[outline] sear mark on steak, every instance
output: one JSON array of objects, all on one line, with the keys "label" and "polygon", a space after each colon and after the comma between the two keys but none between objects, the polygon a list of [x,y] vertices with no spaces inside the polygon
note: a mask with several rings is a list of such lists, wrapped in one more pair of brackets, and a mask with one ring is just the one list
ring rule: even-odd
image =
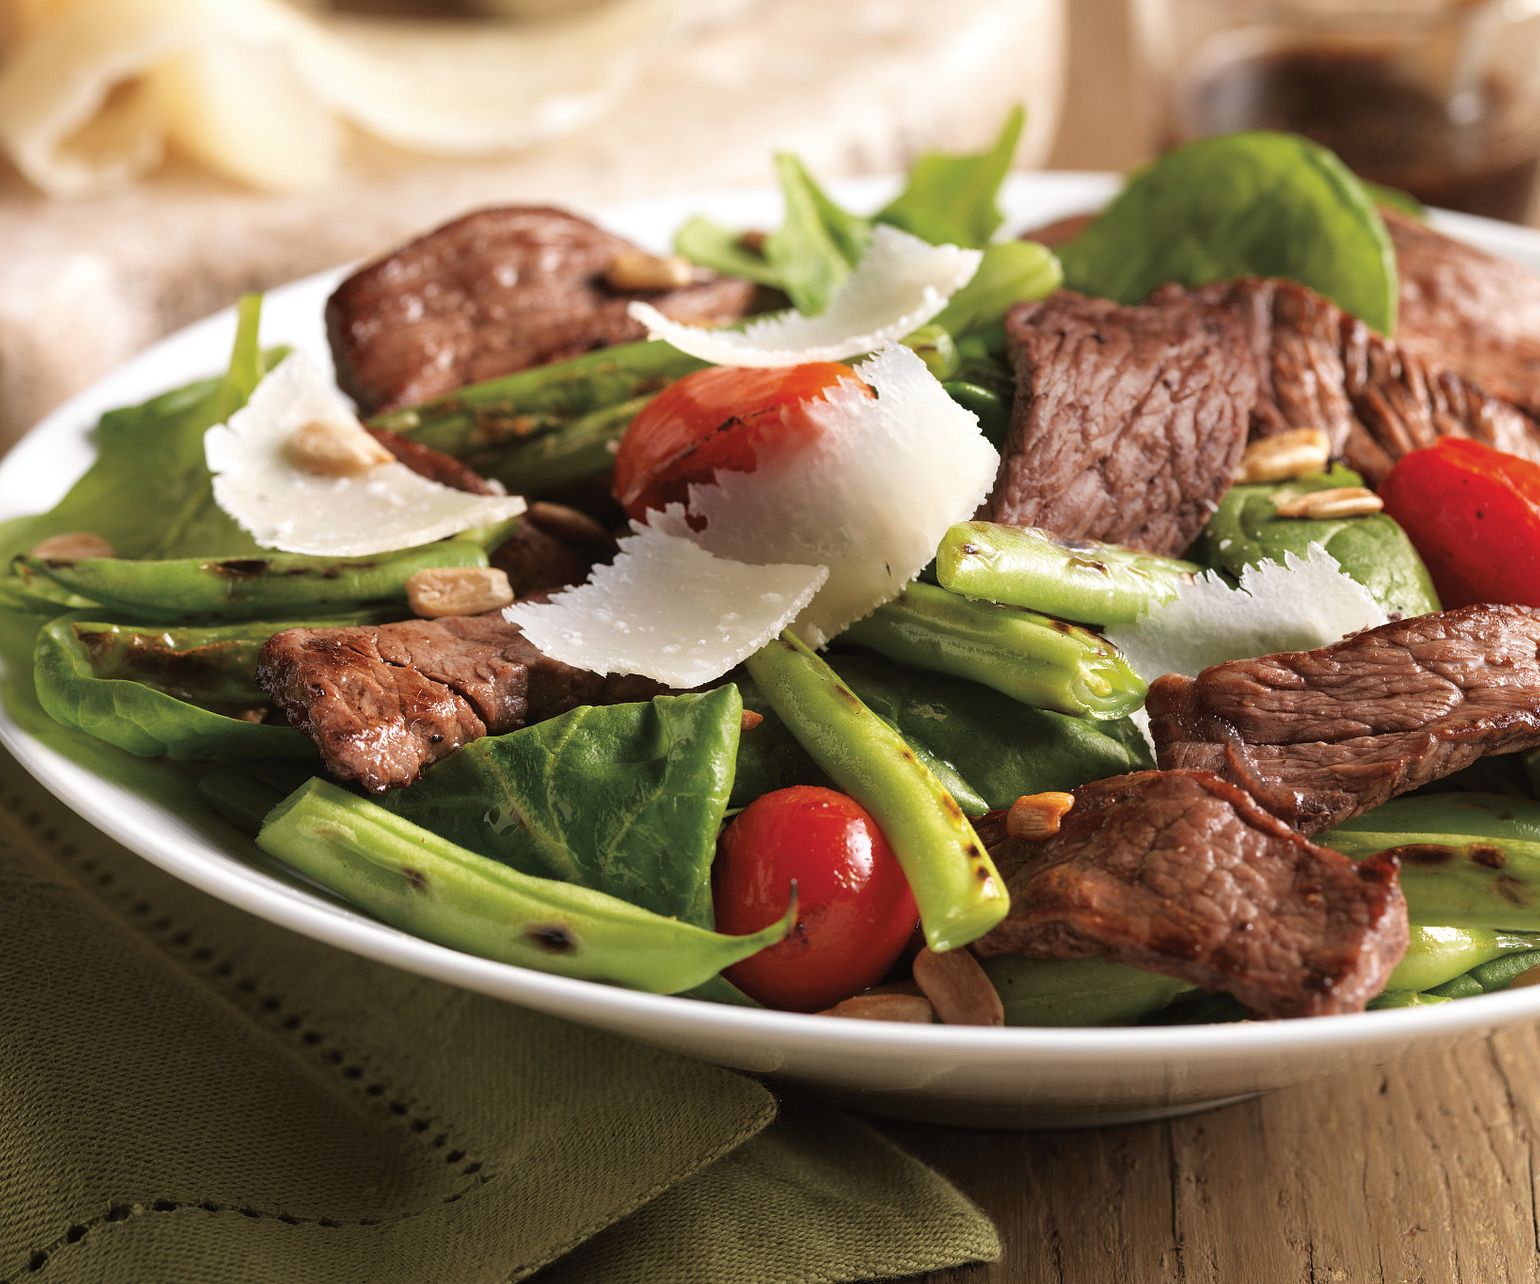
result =
[{"label": "sear mark on steak", "polygon": [[1245,328],[1234,310],[1189,295],[1135,308],[1062,290],[1046,300],[1016,305],[1006,317],[1008,345],[1017,380],[1011,422],[995,488],[979,513],[986,520],[1044,528],[1060,538],[1091,538],[1174,555],[1185,551],[1227,489],[1245,444],[1249,411],[1257,396],[1255,367],[1247,358]]},{"label": "sear mark on steak", "polygon": [[1396,340],[1404,351],[1433,369],[1451,369],[1492,396],[1516,405],[1533,415],[1540,415],[1540,274],[1517,262],[1489,254],[1395,211],[1385,210],[1384,215],[1396,249],[1400,282],[1400,312]]},{"label": "sear mark on steak", "polygon": [[1358,1011],[1383,988],[1408,941],[1407,909],[1397,882],[1395,857],[1382,854],[1360,863],[1304,839],[1262,809],[1240,789],[1206,772],[1146,771],[1083,785],[1055,837],[1037,841],[1005,838],[998,825],[981,829],[1012,894],[1009,916],[973,947],[979,953],[1055,958],[1106,957],[1230,994],[1257,1014],[1279,1018]]},{"label": "sear mark on steak", "polygon": [[1320,427],[1328,431],[1334,452],[1375,486],[1403,454],[1447,436],[1471,437],[1509,452],[1540,460],[1540,423],[1445,368],[1435,366],[1377,334],[1325,298],[1297,284],[1277,279],[1245,279],[1208,285],[1196,291],[1164,286],[1151,297],[1152,305],[1173,305],[1195,296],[1215,307],[1232,310],[1244,324],[1260,391],[1250,413],[1252,438],[1266,436],[1289,428]]},{"label": "sear mark on steak", "polygon": [[554,208],[510,206],[475,211],[432,231],[351,274],[329,298],[326,309],[328,335],[340,383],[366,414],[412,405],[472,383],[644,337],[644,329],[625,314],[628,302],[641,297],[678,320],[709,325],[741,318],[753,298],[752,284],[701,272],[699,283],[665,291],[625,292],[608,288],[603,275],[617,254],[636,247],[584,219]]},{"label": "sear mark on steak", "polygon": [[571,667],[544,655],[524,638],[519,628],[494,614],[339,628],[293,628],[274,635],[261,650],[257,680],[292,724],[314,739],[329,771],[340,780],[355,780],[373,793],[412,784],[426,767],[481,736],[514,730],[584,705],[647,699],[663,690],[651,680],[621,675],[607,677]]},{"label": "sear mark on steak", "polygon": [[1246,789],[1268,810],[1305,833],[1313,833],[1467,766],[1480,757],[1540,747],[1540,609],[1484,605],[1392,622],[1324,648],[1231,661],[1206,669],[1195,678],[1169,674],[1151,685],[1147,703],[1160,767],[1212,771]]}]

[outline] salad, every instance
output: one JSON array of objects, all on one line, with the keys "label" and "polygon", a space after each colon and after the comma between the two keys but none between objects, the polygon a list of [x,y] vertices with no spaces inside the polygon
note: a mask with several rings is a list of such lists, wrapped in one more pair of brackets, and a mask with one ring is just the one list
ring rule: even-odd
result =
[{"label": "salad", "polygon": [[336,288],[325,310],[336,375],[262,340],[260,299],[243,300],[228,371],[101,418],[95,462],[52,511],[1,525],[0,647],[10,716],[98,773],[243,832],[301,876],[401,930],[494,960],[648,991],[845,1017],[991,1025],[1101,1025],[1283,1018],[1435,1003],[1540,980],[1540,718],[1540,277],[1443,235],[1403,196],[1363,184],[1324,149],[1294,136],[1253,132],[1189,144],[1136,173],[1106,208],[1035,230],[1006,228],[997,201],[1022,125],[1018,111],[984,153],[922,155],[895,199],[873,214],[843,209],[792,156],[776,157],[785,221],[769,230],[687,221],[668,256],[649,253],[567,210],[520,206],[476,211],[363,266]]}]

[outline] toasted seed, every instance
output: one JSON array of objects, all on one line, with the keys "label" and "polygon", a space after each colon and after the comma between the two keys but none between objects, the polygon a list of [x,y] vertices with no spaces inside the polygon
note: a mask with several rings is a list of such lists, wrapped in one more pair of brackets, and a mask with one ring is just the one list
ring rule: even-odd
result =
[{"label": "toasted seed", "polygon": [[738,239],[739,246],[750,253],[762,254],[768,237],[765,231],[757,229],[749,229],[742,232]]},{"label": "toasted seed", "polygon": [[1253,483],[1285,480],[1324,471],[1330,461],[1330,439],[1326,432],[1318,428],[1301,428],[1283,432],[1254,442],[1246,448],[1236,475],[1238,483]]},{"label": "toasted seed", "polygon": [[746,732],[751,731],[763,723],[765,717],[760,712],[744,708],[741,715],[741,731]]},{"label": "toasted seed", "polygon": [[1373,492],[1361,487],[1341,487],[1294,494],[1282,493],[1272,496],[1278,517],[1317,519],[1360,516],[1381,512],[1384,507],[1383,501]]},{"label": "toasted seed", "polygon": [[863,993],[844,1000],[817,1015],[858,1019],[918,1023],[932,1023],[936,1017],[930,1002],[922,996],[897,993]]},{"label": "toasted seed", "polygon": [[31,555],[44,561],[55,562],[70,562],[94,558],[111,558],[116,555],[113,545],[104,538],[92,532],[79,531],[58,534],[44,539],[31,549]]},{"label": "toasted seed", "polygon": [[514,596],[506,572],[496,568],[463,567],[459,568],[431,568],[418,571],[409,577],[406,584],[408,602],[414,614],[423,618],[480,614],[513,604]]},{"label": "toasted seed", "polygon": [[1540,964],[1519,973],[1510,980],[1507,987],[1509,989],[1540,985]]},{"label": "toasted seed", "polygon": [[1073,808],[1075,800],[1072,794],[1058,790],[1019,797],[1009,808],[1006,819],[1007,832],[1010,837],[1037,840],[1048,838],[1058,833],[1063,817]]},{"label": "toasted seed", "polygon": [[916,956],[913,966],[914,978],[940,1020],[945,1024],[1000,1026],[1004,1024],[1003,1002],[977,959],[964,948],[939,954],[925,947]]},{"label": "toasted seed", "polygon": [[335,477],[356,476],[395,459],[391,452],[358,424],[327,420],[308,423],[297,429],[289,438],[287,448],[288,460],[297,468],[317,475]]},{"label": "toasted seed", "polygon": [[636,250],[623,250],[616,254],[606,272],[606,281],[613,289],[628,291],[661,290],[679,288],[691,284],[695,278],[695,268],[683,258],[659,256]]},{"label": "toasted seed", "polygon": [[529,504],[524,519],[545,533],[570,544],[607,549],[613,548],[616,542],[612,534],[599,522],[584,512],[568,506],[547,501],[536,501]]}]

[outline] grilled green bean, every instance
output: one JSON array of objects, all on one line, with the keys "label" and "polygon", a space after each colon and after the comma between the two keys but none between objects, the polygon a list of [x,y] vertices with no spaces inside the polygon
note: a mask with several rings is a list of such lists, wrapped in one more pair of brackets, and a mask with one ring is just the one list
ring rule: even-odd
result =
[{"label": "grilled green bean", "polygon": [[942,539],[937,556],[937,578],[942,586],[964,596],[1041,611],[1053,616],[1099,626],[1134,622],[1152,605],[1169,598],[1203,569],[1193,563],[1117,546],[1088,541],[1062,542],[1042,531],[983,522],[967,522],[952,527]]},{"label": "grilled green bean", "polygon": [[1448,998],[1463,998],[1506,990],[1518,976],[1540,966],[1540,949],[1507,954],[1475,967],[1465,974],[1425,992],[1432,996]]},{"label": "grilled green bean", "polygon": [[1424,926],[1413,924],[1407,950],[1387,981],[1387,991],[1429,991],[1499,957],[1540,948],[1540,936],[1523,933],[1506,933],[1489,930],[1443,926]]},{"label": "grilled green bean", "polygon": [[972,680],[1034,707],[1072,715],[1108,719],[1121,718],[1141,706],[1147,686],[1110,642],[1084,629],[1015,608],[973,601],[930,584],[912,583],[897,597],[845,631],[841,639],[916,668]]},{"label": "grilled green bean", "polygon": [[651,398],[652,393],[597,410],[570,423],[560,429],[511,444],[480,466],[485,476],[501,482],[515,493],[536,497],[557,492],[571,485],[608,472],[612,466],[617,445],[633,418]]},{"label": "grilled green bean", "polygon": [[986,851],[957,802],[889,724],[871,712],[818,656],[788,632],[771,642],[744,663],[766,701],[830,780],[870,811],[893,848],[914,893],[928,945],[937,952],[957,948],[977,939],[1002,919],[1010,907],[1007,891]]},{"label": "grilled green bean", "polygon": [[968,379],[957,378],[944,381],[943,388],[956,403],[977,416],[981,433],[999,450],[1003,445],[1009,427],[1010,399],[997,390]]},{"label": "grilled green bean", "polygon": [[1357,859],[1392,848],[1401,858],[1400,883],[1414,921],[1509,932],[1540,931],[1540,803],[1506,796],[1444,793],[1410,796],[1394,800],[1319,836],[1318,841]]},{"label": "grilled green bean", "polygon": [[265,851],[392,926],[456,950],[570,977],[607,982],[656,993],[673,993],[701,985],[724,969],[783,939],[795,921],[795,904],[781,921],[749,936],[727,936],[656,914],[589,888],[528,875],[469,851],[328,782],[311,779],[271,811],[256,841]]},{"label": "grilled green bean", "polygon": [[242,618],[288,612],[339,610],[368,603],[405,602],[407,580],[417,571],[430,568],[487,566],[487,555],[478,541],[456,538],[404,551],[363,558],[327,559],[291,554],[219,559],[142,560],[97,557],[71,562],[45,561],[27,555],[17,563],[96,603],[148,620],[206,617]]},{"label": "grilled green bean", "polygon": [[479,466],[545,434],[560,433],[600,411],[653,394],[674,380],[706,364],[663,343],[644,341],[617,346],[475,384],[413,407],[376,416],[373,425],[407,435],[426,445]]},{"label": "grilled green bean", "polygon": [[952,378],[958,369],[959,359],[957,348],[952,336],[944,326],[932,323],[919,328],[904,338],[902,342],[919,356],[936,379],[945,380]]}]

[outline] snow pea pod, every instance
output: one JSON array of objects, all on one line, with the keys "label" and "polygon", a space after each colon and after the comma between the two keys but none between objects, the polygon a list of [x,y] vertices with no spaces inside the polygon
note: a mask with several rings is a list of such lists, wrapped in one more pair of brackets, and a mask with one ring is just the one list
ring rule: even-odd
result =
[{"label": "snow pea pod", "polygon": [[371,424],[409,436],[433,448],[474,464],[501,457],[503,450],[546,434],[557,433],[595,413],[652,393],[705,364],[663,343],[644,341],[607,348],[566,361],[536,367],[469,386],[417,406],[376,416]]},{"label": "snow pea pod", "polygon": [[330,559],[279,553],[240,558],[148,560],[97,558],[68,562],[46,561],[26,555],[17,563],[96,603],[140,617],[153,620],[198,617],[241,618],[299,611],[339,610],[367,603],[405,602],[407,580],[418,570],[445,567],[483,567],[489,563],[480,542],[457,538],[402,551],[362,558]]},{"label": "snow pea pod", "polygon": [[887,722],[873,713],[819,657],[787,631],[744,662],[767,703],[833,783],[861,803],[877,821],[902,866],[916,900],[928,945],[938,952],[958,948],[983,935],[1007,914],[1009,895],[988,854],[956,800]]},{"label": "snow pea pod", "polygon": [[1203,569],[1191,562],[1094,541],[1061,541],[1040,530],[975,521],[954,525],[941,540],[936,561],[937,579],[942,586],[964,596],[1041,611],[1052,616],[1098,626],[1134,622],[1152,605],[1169,598]]},{"label": "snow pea pod", "polygon": [[1147,686],[1110,642],[1084,629],[1016,608],[974,601],[929,584],[912,583],[894,599],[846,630],[841,639],[916,668],[972,680],[1034,707],[1077,716],[1116,720],[1136,710],[1143,702]]},{"label": "snow pea pod", "polygon": [[784,938],[795,921],[795,900],[782,920],[750,936],[726,936],[654,913],[592,889],[531,876],[471,852],[330,783],[313,778],[270,812],[256,841],[265,851],[390,925],[436,943],[479,956],[570,977],[606,982],[656,993],[675,993],[704,983],[729,966]]},{"label": "snow pea pod", "polygon": [[1192,984],[1099,957],[1066,960],[1026,958],[1002,954],[984,961],[984,969],[1001,997],[1007,1026],[1082,1027],[1130,1024],[1158,1012],[1182,996],[1198,992]]},{"label": "snow pea pod", "polygon": [[1498,795],[1444,793],[1411,796],[1393,800],[1318,837],[1318,841],[1356,859],[1391,849],[1400,855],[1400,881],[1412,918],[1418,922],[1510,932],[1540,931],[1540,802]]}]

